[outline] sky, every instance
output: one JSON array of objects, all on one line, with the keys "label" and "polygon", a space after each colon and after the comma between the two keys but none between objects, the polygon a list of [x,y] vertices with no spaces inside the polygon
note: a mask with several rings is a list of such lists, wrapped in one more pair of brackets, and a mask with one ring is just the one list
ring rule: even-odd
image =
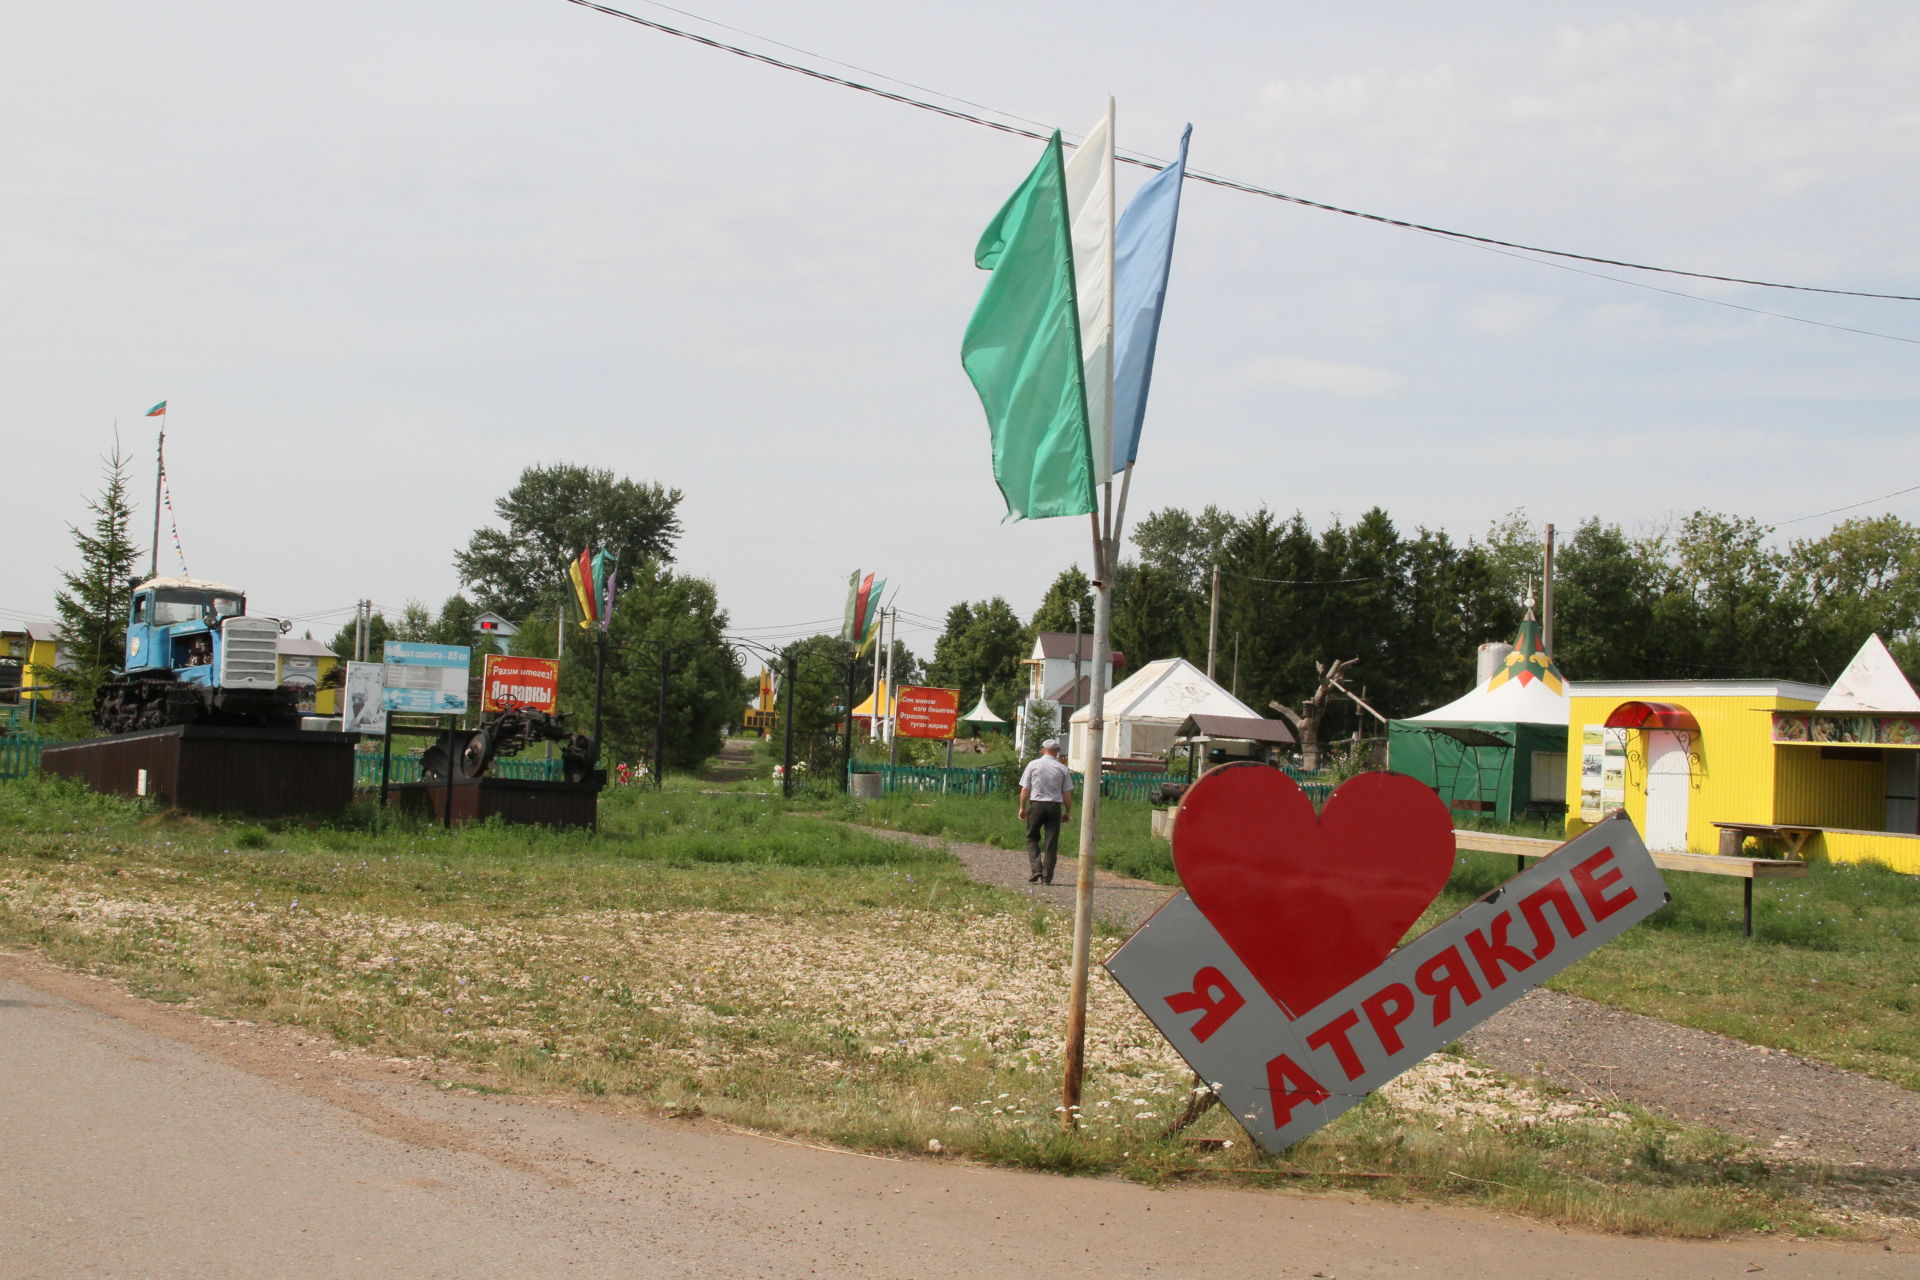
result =
[{"label": "sky", "polygon": [[[150,540],[155,401],[169,401],[167,466],[185,565],[326,639],[364,596],[392,614],[457,590],[452,557],[529,464],[580,463],[683,490],[678,569],[713,580],[736,631],[775,639],[840,615],[849,571],[878,570],[919,620],[997,594],[1028,615],[1060,569],[1090,559],[1086,520],[1003,523],[984,419],[957,353],[984,276],[971,265],[977,235],[1037,159],[1041,144],[795,75],[555,0],[330,0],[326,5],[101,2],[14,7],[0,51],[0,365],[6,452],[0,626],[47,619],[116,432],[130,462],[137,540]],[[1905,0],[1366,3],[947,2],[685,0],[698,17],[631,0],[631,12],[904,93],[1083,134],[1114,95],[1122,150],[1165,158],[1190,120],[1193,168],[1327,203],[1510,241],[1687,270],[1833,288],[1920,295],[1920,246],[1910,228],[1920,182],[1920,8]],[[1512,510],[1569,530],[1591,515],[1642,530],[1703,506],[1779,524],[1778,538],[1816,537],[1847,516],[1920,516],[1920,481],[1920,304],[1731,285],[1516,255],[1189,182],[1129,516],[1172,506],[1302,512],[1316,528],[1381,505],[1400,524],[1476,538]],[[901,637],[926,657],[938,631],[910,617]],[[181,568],[166,530],[160,568]],[[1121,167],[1122,200],[1145,173]]]}]

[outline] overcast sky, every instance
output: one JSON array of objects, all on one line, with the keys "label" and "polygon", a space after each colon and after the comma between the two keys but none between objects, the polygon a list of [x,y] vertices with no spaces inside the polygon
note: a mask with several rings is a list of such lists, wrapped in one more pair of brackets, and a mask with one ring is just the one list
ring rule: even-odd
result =
[{"label": "overcast sky", "polygon": [[[7,416],[0,624],[46,618],[117,421],[147,542],[155,401],[170,401],[168,461],[187,565],[326,638],[366,596],[392,611],[457,589],[450,557],[529,463],[581,462],[685,490],[680,568],[713,580],[738,629],[763,632],[840,614],[848,571],[877,568],[919,615],[999,593],[1026,615],[1059,569],[1088,557],[1085,520],[1002,525],[982,413],[958,362],[959,339],[984,278],[970,263],[977,234],[1037,158],[1039,144],[782,72],[555,0],[330,0],[325,4],[101,2],[12,6],[0,48],[0,364]],[[633,0],[632,11],[852,76],[832,58],[1079,134],[1116,95],[1121,148],[1166,157],[1190,119],[1193,167],[1322,201],[1514,241],[1705,272],[1920,295],[1914,213],[1920,154],[1920,8],[1909,0],[1365,3],[942,2],[685,0],[745,38]],[[1566,528],[1595,513],[1637,527],[1703,506],[1780,522],[1920,484],[1920,305],[1723,285],[1595,267],[1635,285],[1190,182],[1131,508],[1301,509],[1316,527],[1381,504],[1400,522],[1474,537],[1515,507]],[[1846,514],[1920,516],[1920,492],[1780,529],[1812,537]],[[1691,301],[1640,284],[1905,338],[1897,342]]]}]

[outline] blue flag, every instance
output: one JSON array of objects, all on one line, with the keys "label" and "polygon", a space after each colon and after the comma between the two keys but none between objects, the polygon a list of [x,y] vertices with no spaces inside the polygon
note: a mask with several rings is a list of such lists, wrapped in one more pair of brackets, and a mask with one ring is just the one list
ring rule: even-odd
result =
[{"label": "blue flag", "polygon": [[1167,285],[1191,128],[1189,124],[1181,137],[1178,159],[1142,185],[1117,223],[1115,246],[1115,315],[1112,468],[1117,475],[1136,459]]}]

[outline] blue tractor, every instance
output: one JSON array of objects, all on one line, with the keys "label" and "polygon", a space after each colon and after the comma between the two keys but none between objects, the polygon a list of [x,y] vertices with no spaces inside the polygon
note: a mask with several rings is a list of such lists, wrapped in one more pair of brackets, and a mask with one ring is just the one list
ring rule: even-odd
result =
[{"label": "blue tractor", "polygon": [[199,723],[260,727],[297,727],[299,720],[296,689],[282,686],[279,678],[278,637],[290,625],[275,619],[247,615],[244,592],[221,584],[189,578],[158,577],[134,586],[127,632],[124,669],[103,683],[95,699],[94,723],[108,733]]}]

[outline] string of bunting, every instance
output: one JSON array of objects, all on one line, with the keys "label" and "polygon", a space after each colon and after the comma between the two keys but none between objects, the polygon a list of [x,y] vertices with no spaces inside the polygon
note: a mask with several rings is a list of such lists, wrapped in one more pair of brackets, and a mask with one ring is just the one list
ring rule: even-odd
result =
[{"label": "string of bunting", "polygon": [[160,477],[164,504],[167,512],[174,545],[181,567],[182,576],[188,578],[192,576],[186,562],[177,524],[177,520],[166,471],[163,460],[160,466]]}]

